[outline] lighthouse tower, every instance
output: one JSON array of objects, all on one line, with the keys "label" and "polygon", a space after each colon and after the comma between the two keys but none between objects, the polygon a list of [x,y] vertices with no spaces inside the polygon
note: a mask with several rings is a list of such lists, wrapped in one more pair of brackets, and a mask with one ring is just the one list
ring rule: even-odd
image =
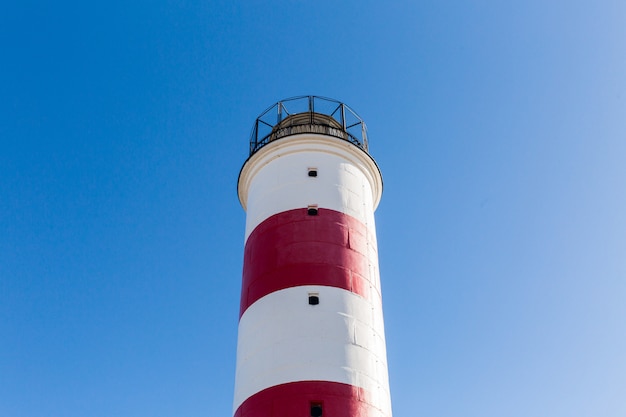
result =
[{"label": "lighthouse tower", "polygon": [[382,179],[378,166],[368,152],[365,123],[346,105],[331,99],[312,96],[302,96],[281,101],[270,107],[255,121],[250,144],[250,156],[242,167],[238,182],[239,199],[246,213],[245,247],[238,338],[236,375],[233,411],[235,417],[391,417],[391,410],[374,214],[382,194]]}]

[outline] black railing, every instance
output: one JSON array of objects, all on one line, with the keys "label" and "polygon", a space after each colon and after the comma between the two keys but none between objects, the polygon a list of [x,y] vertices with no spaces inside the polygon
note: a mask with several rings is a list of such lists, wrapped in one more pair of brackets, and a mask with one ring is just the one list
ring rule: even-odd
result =
[{"label": "black railing", "polygon": [[351,143],[357,146],[366,152],[368,151],[366,126],[362,119],[349,107],[343,103],[329,98],[314,96],[299,96],[280,101],[266,109],[256,120],[250,139],[250,156],[270,142],[287,136],[305,133],[318,133],[333,136]]}]

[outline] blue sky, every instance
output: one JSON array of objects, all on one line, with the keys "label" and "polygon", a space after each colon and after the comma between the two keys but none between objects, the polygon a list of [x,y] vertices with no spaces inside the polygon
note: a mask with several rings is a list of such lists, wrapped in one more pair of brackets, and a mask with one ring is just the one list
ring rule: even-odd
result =
[{"label": "blue sky", "polygon": [[405,2],[205,1],[152,1],[126,2],[15,2],[3,6],[0,22],[0,416],[228,416],[231,412],[245,214],[237,201],[236,178],[247,155],[249,132],[258,113],[282,98],[309,93],[336,98],[353,107],[368,125],[371,152],[381,168],[386,185],[377,218],[393,408],[395,416],[620,417],[626,414],[626,5],[621,1],[435,1]]}]

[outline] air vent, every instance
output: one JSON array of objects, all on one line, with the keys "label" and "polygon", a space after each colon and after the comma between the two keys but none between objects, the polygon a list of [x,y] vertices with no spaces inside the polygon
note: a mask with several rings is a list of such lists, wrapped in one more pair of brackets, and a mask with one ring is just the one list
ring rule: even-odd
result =
[{"label": "air vent", "polygon": [[311,417],[321,417],[323,416],[323,412],[322,405],[321,403],[311,403],[310,409],[310,413]]},{"label": "air vent", "polygon": [[309,293],[308,296],[308,301],[310,305],[318,305],[319,303],[319,293]]}]

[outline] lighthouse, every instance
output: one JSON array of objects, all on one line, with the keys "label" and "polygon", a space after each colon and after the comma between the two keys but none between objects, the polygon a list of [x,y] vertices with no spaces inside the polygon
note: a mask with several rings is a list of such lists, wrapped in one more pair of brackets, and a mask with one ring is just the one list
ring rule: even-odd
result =
[{"label": "lighthouse", "polygon": [[233,413],[237,417],[392,417],[374,212],[382,195],[382,178],[378,166],[369,153],[365,123],[349,106],[335,100],[314,96],[301,96],[280,101],[263,112],[255,121],[250,141],[250,155],[243,165],[238,178],[238,196],[246,215],[245,238]]}]

